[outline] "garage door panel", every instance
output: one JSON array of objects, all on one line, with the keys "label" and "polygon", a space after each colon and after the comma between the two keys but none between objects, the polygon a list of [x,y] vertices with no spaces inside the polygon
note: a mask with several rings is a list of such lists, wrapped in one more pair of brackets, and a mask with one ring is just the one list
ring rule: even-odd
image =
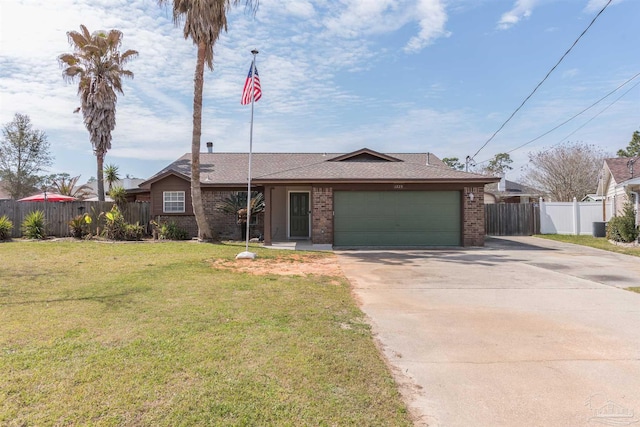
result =
[{"label": "garage door panel", "polygon": [[338,192],[334,193],[335,216],[334,221],[334,245],[339,246],[456,246],[460,244],[461,229],[460,212],[460,193],[455,191],[364,192]]}]

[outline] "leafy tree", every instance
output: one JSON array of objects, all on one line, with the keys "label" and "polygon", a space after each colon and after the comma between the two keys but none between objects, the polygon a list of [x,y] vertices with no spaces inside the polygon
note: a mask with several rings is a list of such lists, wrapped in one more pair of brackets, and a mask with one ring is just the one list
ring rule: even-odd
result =
[{"label": "leafy tree", "polygon": [[115,118],[117,97],[116,91],[123,94],[121,76],[133,78],[133,72],[124,68],[127,63],[139,54],[134,50],[128,50],[123,53],[119,51],[123,35],[120,31],[113,29],[107,32],[102,30],[92,33],[82,24],[79,32],[71,31],[67,33],[69,42],[75,52],[62,54],[58,58],[60,64],[63,69],[63,77],[68,81],[79,80],[78,91],[81,101],[80,109],[82,113],[85,126],[89,132],[90,139],[97,161],[98,199],[104,202],[103,164],[105,155],[111,147],[111,133],[117,123]]},{"label": "leafy tree", "polygon": [[114,183],[120,179],[119,172],[119,167],[113,164],[108,164],[104,169],[104,178],[108,185],[108,191],[111,191]]},{"label": "leafy tree", "polygon": [[633,157],[640,156],[640,131],[635,131],[632,136],[632,138],[628,145],[626,149],[621,149],[617,151],[617,157]]},{"label": "leafy tree", "polygon": [[466,169],[464,164],[460,162],[458,157],[452,157],[450,158],[443,158],[442,161],[448,166],[455,170],[462,170]]},{"label": "leafy tree", "polygon": [[[222,31],[227,31],[227,14],[232,7],[238,4],[241,0],[156,0],[161,7],[168,3],[172,3],[173,19],[176,26],[184,21],[183,35],[185,39],[191,38],[193,42],[197,47],[197,55],[194,80],[193,122],[191,153],[191,192],[193,209],[198,227],[198,239],[203,240],[212,239],[212,234],[206,218],[201,192],[200,179],[200,156],[204,74],[205,62],[209,69],[213,71],[213,48]],[[258,0],[245,0],[246,6],[258,5]]]},{"label": "leafy tree", "polygon": [[3,137],[0,143],[0,178],[4,183],[6,189],[12,198],[17,199],[27,196],[36,191],[44,178],[38,175],[45,167],[52,165],[52,157],[49,151],[49,145],[45,133],[33,128],[29,116],[17,113],[12,121],[4,125],[2,132]]},{"label": "leafy tree", "polygon": [[601,169],[605,155],[601,150],[592,145],[577,143],[565,143],[548,150],[544,150],[536,153],[529,153],[529,163],[522,176],[523,181],[532,187],[544,190],[555,201],[572,201],[574,197],[580,200],[587,194],[594,192],[597,186],[598,176]]},{"label": "leafy tree", "polygon": [[486,174],[500,176],[504,175],[507,171],[513,169],[510,165],[513,161],[508,153],[498,153],[489,161],[487,166],[482,169],[482,172]]}]

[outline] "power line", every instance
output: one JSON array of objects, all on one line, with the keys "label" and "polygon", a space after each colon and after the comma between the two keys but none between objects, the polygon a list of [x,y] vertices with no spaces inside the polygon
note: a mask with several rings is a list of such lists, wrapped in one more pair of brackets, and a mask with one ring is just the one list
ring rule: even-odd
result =
[{"label": "power line", "polygon": [[598,113],[583,124],[577,128],[569,134],[564,137],[554,145],[556,145],[562,142],[571,136],[584,127],[596,118],[607,110],[635,88],[639,86],[640,82],[638,82],[635,84]]},{"label": "power line", "polygon": [[597,14],[586,28],[557,62],[549,71],[546,75],[527,97],[522,102],[508,118],[493,134],[476,152],[475,154],[467,159],[473,160],[478,153],[487,146],[489,142],[493,140],[494,138],[519,111],[524,105],[534,94],[543,83],[547,80],[550,75],[571,51],[609,5],[613,0],[609,0]]},{"label": "power line", "polygon": [[[511,150],[506,152],[508,154],[518,150],[540,139],[561,127],[568,123],[592,108],[616,92],[620,89],[640,76],[640,72],[636,74],[589,106],[551,129]],[[628,93],[634,88],[638,86],[640,83],[637,83],[624,93],[607,107],[576,130],[565,138],[569,137],[587,124],[594,119]],[[483,164],[491,159],[488,159],[476,164]]]}]

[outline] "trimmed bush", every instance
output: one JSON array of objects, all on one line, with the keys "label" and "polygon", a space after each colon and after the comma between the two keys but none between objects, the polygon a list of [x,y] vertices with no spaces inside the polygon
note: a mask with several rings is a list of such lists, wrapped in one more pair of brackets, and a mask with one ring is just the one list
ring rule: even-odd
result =
[{"label": "trimmed bush", "polygon": [[611,218],[607,225],[607,239],[619,242],[624,242],[628,243],[634,241],[638,238],[639,232],[638,228],[635,224],[635,214],[633,206],[629,201],[624,206],[622,215]]},{"label": "trimmed bush", "polygon": [[44,239],[46,236],[46,222],[44,212],[37,210],[29,213],[25,218],[22,223],[22,232],[25,237],[31,239]]},{"label": "trimmed bush", "polygon": [[12,221],[10,221],[6,215],[3,215],[0,219],[0,240],[9,240],[11,237],[13,228],[13,224]]}]

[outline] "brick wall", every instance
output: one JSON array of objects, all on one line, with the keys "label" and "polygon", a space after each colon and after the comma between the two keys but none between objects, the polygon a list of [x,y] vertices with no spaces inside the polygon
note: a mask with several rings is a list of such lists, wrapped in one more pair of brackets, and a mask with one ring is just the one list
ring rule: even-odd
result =
[{"label": "brick wall", "polygon": [[[485,211],[484,208],[484,187],[465,187],[463,194],[463,246],[484,246],[485,229],[484,218]],[[473,201],[469,196],[470,192],[474,194]]]},{"label": "brick wall", "polygon": [[333,244],[333,189],[330,187],[313,187],[312,192],[312,242],[315,244]]},{"label": "brick wall", "polygon": [[197,237],[198,233],[198,229],[197,224],[195,220],[195,216],[189,215],[159,215],[155,217],[155,221],[159,224],[163,224],[174,223],[180,228],[184,230],[188,233],[189,237]]},{"label": "brick wall", "polygon": [[[217,206],[233,192],[231,191],[203,191],[202,197],[206,215],[213,234],[217,238],[221,240],[244,240],[245,236],[242,231],[241,226],[237,224],[237,216],[233,214],[223,212],[218,210]],[[250,237],[253,238],[263,235],[264,231],[264,214],[259,214],[257,218],[257,224],[250,227]]]}]

